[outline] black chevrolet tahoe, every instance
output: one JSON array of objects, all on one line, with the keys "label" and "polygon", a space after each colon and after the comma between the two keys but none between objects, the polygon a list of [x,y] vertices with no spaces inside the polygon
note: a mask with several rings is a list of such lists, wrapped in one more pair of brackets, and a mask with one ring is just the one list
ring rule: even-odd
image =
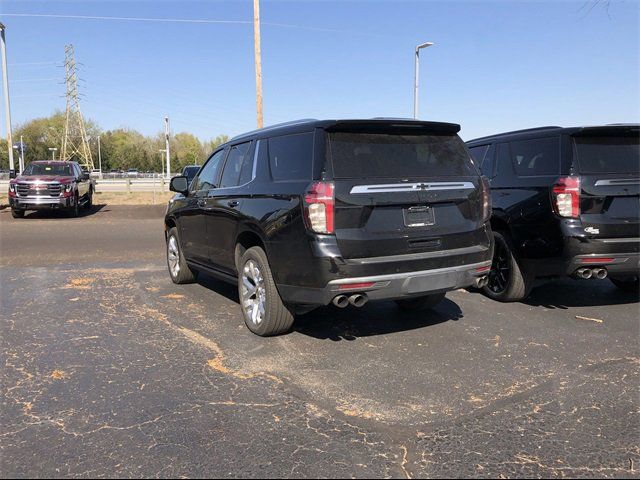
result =
[{"label": "black chevrolet tahoe", "polygon": [[483,292],[490,297],[502,301],[517,301],[526,297],[534,284],[534,279],[567,276],[589,279],[610,279],[618,288],[638,292],[640,264],[640,125],[625,124],[572,128],[544,127],[500,134],[467,142],[476,163],[484,175],[490,179],[493,211],[491,224],[495,239],[495,251],[492,271]]},{"label": "black chevrolet tahoe", "polygon": [[170,190],[180,193],[170,201],[165,219],[168,269],[174,283],[190,282],[201,271],[237,284],[244,319],[250,331],[263,336],[286,332],[292,325],[295,314],[332,303],[338,307],[362,307],[368,300],[393,299],[406,310],[433,306],[443,298],[446,291],[485,283],[492,259],[488,182],[482,178],[474,165],[455,124],[389,119],[367,120],[306,120],[274,126],[238,136],[215,150],[190,184],[181,176],[172,178]]}]

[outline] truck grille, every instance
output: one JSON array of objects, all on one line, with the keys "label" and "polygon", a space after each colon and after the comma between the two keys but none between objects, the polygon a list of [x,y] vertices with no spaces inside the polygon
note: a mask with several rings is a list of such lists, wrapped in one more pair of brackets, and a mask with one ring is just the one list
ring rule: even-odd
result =
[{"label": "truck grille", "polygon": [[60,195],[61,189],[61,185],[56,183],[54,184],[39,184],[40,188],[36,188],[36,184],[19,183],[17,186],[17,192],[19,196],[26,196],[30,195],[41,196],[49,196],[56,197]]}]

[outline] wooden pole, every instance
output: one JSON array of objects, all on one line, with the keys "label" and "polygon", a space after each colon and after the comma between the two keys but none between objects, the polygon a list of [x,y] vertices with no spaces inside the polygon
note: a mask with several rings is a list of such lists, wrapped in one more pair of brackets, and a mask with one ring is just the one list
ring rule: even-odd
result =
[{"label": "wooden pole", "polygon": [[254,41],[255,63],[256,87],[257,128],[263,128],[263,117],[262,94],[262,84],[261,61],[260,30],[260,21],[259,0],[254,0]]}]

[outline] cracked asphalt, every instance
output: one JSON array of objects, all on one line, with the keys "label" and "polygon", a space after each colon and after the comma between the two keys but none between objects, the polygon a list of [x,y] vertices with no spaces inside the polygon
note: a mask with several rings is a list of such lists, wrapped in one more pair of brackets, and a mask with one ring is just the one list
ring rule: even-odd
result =
[{"label": "cracked asphalt", "polygon": [[360,310],[324,308],[299,318],[290,334],[266,339],[253,336],[243,325],[234,287],[204,276],[195,285],[172,285],[165,267],[162,207],[100,206],[78,219],[36,213],[15,221],[7,210],[0,211],[1,345],[5,365],[1,373],[0,470],[1,477],[472,477],[640,477],[639,295],[617,291],[608,281],[557,280],[537,288],[526,303],[497,304],[476,293],[455,291],[433,310],[411,314],[398,310],[392,302],[370,303]]}]

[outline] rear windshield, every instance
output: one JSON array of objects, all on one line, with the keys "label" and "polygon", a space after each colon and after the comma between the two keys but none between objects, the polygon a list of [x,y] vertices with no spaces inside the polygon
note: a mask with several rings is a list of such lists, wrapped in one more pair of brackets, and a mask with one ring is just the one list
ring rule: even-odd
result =
[{"label": "rear windshield", "polygon": [[613,173],[640,173],[640,136],[604,136],[582,137],[574,137],[575,149],[577,156],[580,172],[584,174]]},{"label": "rear windshield", "polygon": [[468,152],[462,140],[456,135],[416,135],[334,132],[329,134],[330,152],[335,178],[399,178],[429,176],[459,176],[476,175]]},{"label": "rear windshield", "polygon": [[31,163],[24,169],[23,175],[29,176],[42,175],[70,176],[73,176],[72,171],[70,165],[58,164],[41,164]]}]

